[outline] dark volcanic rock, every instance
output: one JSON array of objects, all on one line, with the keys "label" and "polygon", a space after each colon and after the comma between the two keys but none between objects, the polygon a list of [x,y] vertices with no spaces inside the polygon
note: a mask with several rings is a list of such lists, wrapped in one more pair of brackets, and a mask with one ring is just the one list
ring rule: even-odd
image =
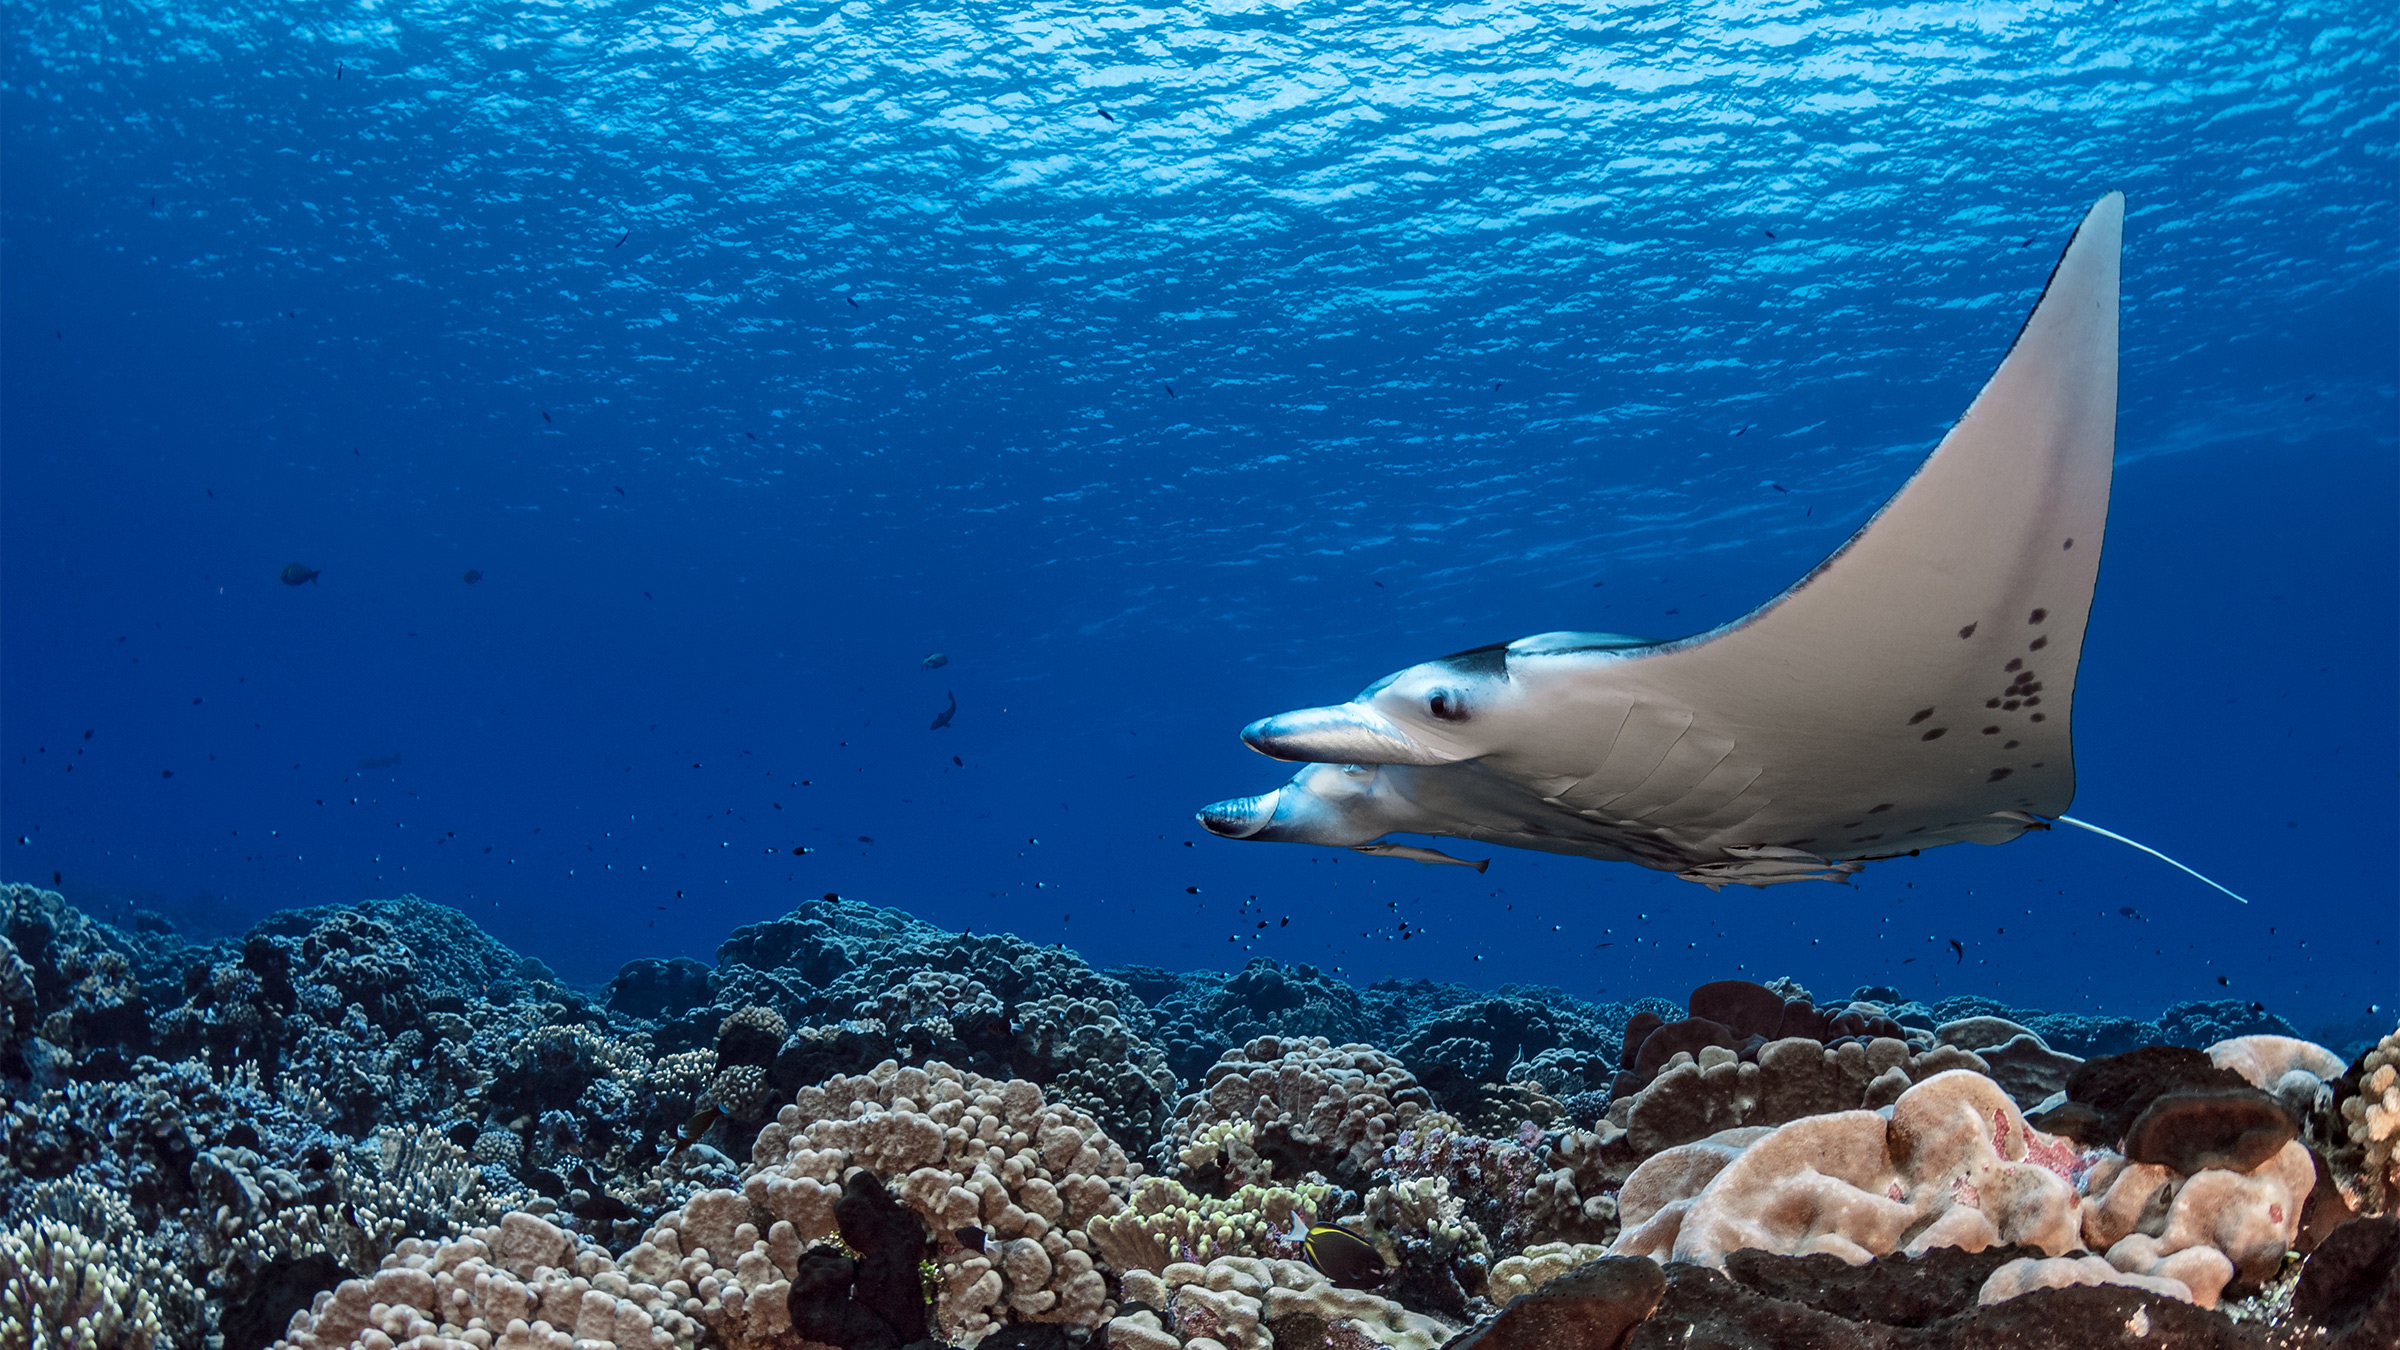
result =
[{"label": "dark volcanic rock", "polygon": [[2400,1220],[2385,1217],[2354,1220],[2336,1229],[2320,1243],[2303,1268],[2292,1298],[2292,1311],[2340,1338],[2330,1345],[2352,1350],[2400,1345]]},{"label": "dark volcanic rock", "polygon": [[1628,1333],[1650,1315],[1667,1287],[1667,1277],[1658,1265],[1641,1257],[1605,1257],[1582,1266],[1531,1293],[1515,1297],[1497,1316],[1448,1343],[1444,1350],[1616,1350],[1625,1344]]},{"label": "dark volcanic rock", "polygon": [[1973,1309],[1981,1287],[1999,1265],[2023,1257],[2040,1258],[2044,1253],[2030,1246],[2007,1246],[1971,1252],[1955,1247],[1934,1247],[1917,1258],[1895,1253],[1855,1267],[1829,1254],[1789,1257],[1756,1250],[1739,1250],[1728,1255],[1727,1274],[1737,1282],[1768,1297],[1797,1302],[1851,1320],[1918,1328]]},{"label": "dark volcanic rock", "polygon": [[835,1204],[835,1216],[843,1240],[859,1254],[849,1298],[894,1332],[894,1344],[914,1341],[925,1336],[927,1321],[923,1280],[919,1268],[928,1248],[925,1230],[914,1214],[891,1196],[872,1172],[856,1168],[844,1180],[843,1196]]},{"label": "dark volcanic rock", "polygon": [[2134,1162],[2163,1164],[2187,1176],[2212,1167],[2247,1173],[2274,1155],[2299,1134],[2299,1124],[2274,1097],[2246,1085],[2242,1087],[2168,1092],[2153,1098],[2128,1128],[2123,1153]]},{"label": "dark volcanic rock", "polygon": [[227,1307],[221,1323],[225,1350],[263,1350],[282,1337],[294,1312],[309,1307],[317,1291],[331,1289],[353,1275],[327,1254],[319,1253],[271,1263],[247,1298]]},{"label": "dark volcanic rock", "polygon": [[2091,1108],[2098,1116],[2098,1141],[2113,1147],[2154,1099],[2169,1092],[2250,1088],[2239,1074],[2216,1067],[2201,1050],[2157,1044],[2114,1056],[2090,1059],[2070,1077],[2066,1089],[2070,1101]]},{"label": "dark volcanic rock", "polygon": [[815,1248],[803,1256],[787,1296],[787,1307],[793,1331],[808,1340],[849,1350],[894,1350],[903,1343],[887,1324],[851,1297],[857,1264],[830,1248]]},{"label": "dark volcanic rock", "polygon": [[[1975,1307],[1973,1289],[1966,1290],[1964,1311],[1918,1325],[1850,1317],[1827,1309],[1848,1306],[1889,1316],[1921,1316],[1956,1296],[1972,1263],[1958,1259],[1895,1276],[1878,1270],[1890,1257],[1858,1268],[1835,1288],[1813,1288],[1797,1260],[1766,1258],[1774,1288],[1793,1297],[1778,1297],[1708,1268],[1680,1264],[1667,1267],[1666,1291],[1657,1308],[1625,1342],[1626,1350],[2020,1350],[2157,1350],[2265,1350],[2264,1334],[2212,1311],[2124,1286],[2082,1287],[2037,1291],[1987,1307]],[[1900,1301],[1879,1304],[1874,1291],[1887,1279],[1896,1279]],[[1919,1299],[1913,1311],[1901,1312],[1911,1295]]]}]

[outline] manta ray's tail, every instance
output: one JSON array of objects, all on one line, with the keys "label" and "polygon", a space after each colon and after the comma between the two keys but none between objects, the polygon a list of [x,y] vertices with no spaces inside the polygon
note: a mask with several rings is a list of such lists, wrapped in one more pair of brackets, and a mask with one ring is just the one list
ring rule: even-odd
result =
[{"label": "manta ray's tail", "polygon": [[2127,845],[2161,860],[2246,905],[2247,899],[2194,869],[2155,849],[2107,829],[2062,814],[2053,818],[2058,821],[2069,824]]}]

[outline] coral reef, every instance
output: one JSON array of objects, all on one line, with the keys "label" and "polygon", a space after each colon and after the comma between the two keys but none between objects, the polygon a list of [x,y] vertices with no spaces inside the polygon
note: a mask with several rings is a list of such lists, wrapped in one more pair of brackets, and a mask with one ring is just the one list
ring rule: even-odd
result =
[{"label": "coral reef", "polygon": [[[1589,1003],[1556,990],[1389,981],[1357,989],[1320,969],[1260,959],[1231,974],[1090,967],[1075,953],[828,898],[731,934],[715,961],[634,961],[602,991],[577,992],[444,907],[409,898],[280,913],[236,940],[193,946],[154,920],[120,931],[35,886],[0,886],[0,1343],[289,1350],[723,1350],[961,1346],[1212,1350],[1632,1344],[1963,1346],[2068,1334],[2086,1343],[2225,1345],[2384,1343],[2400,1319],[2391,1210],[2400,1196],[2400,1031],[2348,1064],[2247,1003],[2180,1003],[2153,1021],[2059,1016],[1972,997],[1922,1003],[1880,986],[1821,1004],[1792,982],[1717,981],[1675,1002]],[[1310,1226],[1332,1223],[1357,1240],[1330,1277],[1306,1261]]]}]

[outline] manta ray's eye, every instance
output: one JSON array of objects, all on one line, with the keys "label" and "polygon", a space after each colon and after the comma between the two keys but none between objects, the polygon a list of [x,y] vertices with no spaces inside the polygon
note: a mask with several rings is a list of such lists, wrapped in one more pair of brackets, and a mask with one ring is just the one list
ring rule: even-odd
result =
[{"label": "manta ray's eye", "polygon": [[1461,722],[1468,720],[1469,713],[1464,700],[1456,691],[1441,689],[1433,692],[1428,699],[1428,710],[1433,717],[1444,721]]}]

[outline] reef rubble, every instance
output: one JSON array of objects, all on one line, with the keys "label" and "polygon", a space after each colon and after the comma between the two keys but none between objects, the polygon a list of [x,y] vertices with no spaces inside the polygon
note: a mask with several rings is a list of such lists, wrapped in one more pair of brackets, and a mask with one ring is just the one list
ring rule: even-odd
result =
[{"label": "reef rubble", "polygon": [[279,913],[235,941],[188,944],[159,923],[117,929],[36,886],[0,886],[0,1345],[225,1350],[1021,1350],[1329,1350],[1545,1347],[2385,1346],[2400,1343],[2400,1034],[2333,1050],[2245,1003],[2182,1003],[2149,1021],[2057,1015],[1968,997],[1923,1004],[1885,987],[1820,1001],[1791,983],[1713,982],[1676,1001],[1593,1004],[1550,989],[1388,981],[1358,989],[1316,968],[1257,959],[1235,973],[1093,968],[1075,953],[828,898],[731,934],[715,962],[637,960],[603,989],[576,990],[447,908],[411,897]]}]

